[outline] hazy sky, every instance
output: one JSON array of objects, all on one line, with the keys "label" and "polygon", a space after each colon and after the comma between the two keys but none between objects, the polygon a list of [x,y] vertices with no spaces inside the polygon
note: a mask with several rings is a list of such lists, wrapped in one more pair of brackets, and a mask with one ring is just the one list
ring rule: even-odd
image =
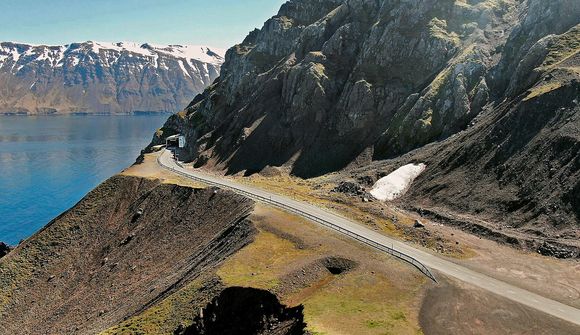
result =
[{"label": "hazy sky", "polygon": [[0,0],[0,41],[13,41],[37,44],[65,44],[90,40],[115,42],[120,41],[148,42],[162,44],[199,44],[225,48],[242,41],[248,32],[255,28],[261,28],[264,21],[275,14],[284,0]]}]

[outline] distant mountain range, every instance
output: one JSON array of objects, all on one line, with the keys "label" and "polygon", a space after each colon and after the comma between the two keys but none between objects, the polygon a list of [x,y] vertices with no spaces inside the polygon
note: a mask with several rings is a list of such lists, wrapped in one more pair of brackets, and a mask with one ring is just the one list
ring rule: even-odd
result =
[{"label": "distant mountain range", "polygon": [[224,60],[225,50],[203,46],[181,45],[170,45],[166,46],[125,42],[111,43],[89,41],[60,46],[32,45],[9,42],[0,42],[0,114],[49,114],[72,113],[102,113],[109,114],[143,112],[173,112],[182,108],[190,102],[191,97],[201,92],[219,76],[220,68]]}]

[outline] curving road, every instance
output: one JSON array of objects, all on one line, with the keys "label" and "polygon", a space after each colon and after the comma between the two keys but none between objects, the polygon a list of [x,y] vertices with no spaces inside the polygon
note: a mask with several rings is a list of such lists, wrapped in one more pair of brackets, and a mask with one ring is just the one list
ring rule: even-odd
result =
[{"label": "curving road", "polygon": [[580,310],[553,300],[474,271],[421,250],[412,247],[402,242],[383,235],[345,218],[312,205],[260,189],[245,185],[197,171],[185,169],[173,161],[170,151],[165,151],[158,157],[158,163],[163,167],[191,179],[222,188],[226,188],[253,198],[261,202],[265,202],[300,215],[329,227],[329,223],[333,223],[330,227],[371,246],[392,254],[412,264],[433,280],[434,278],[428,268],[433,269],[441,273],[458,279],[527,306],[580,326]]}]

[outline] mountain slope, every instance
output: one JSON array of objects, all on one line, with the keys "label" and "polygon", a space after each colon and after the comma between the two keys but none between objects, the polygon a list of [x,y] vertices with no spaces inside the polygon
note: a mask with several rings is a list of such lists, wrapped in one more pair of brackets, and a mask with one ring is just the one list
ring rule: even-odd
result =
[{"label": "mountain slope", "polygon": [[223,61],[223,51],[201,46],[160,46],[148,44],[139,45],[125,42],[115,43],[89,42],[60,46],[36,46],[7,42],[0,43],[0,81],[2,85],[0,92],[0,113],[20,113],[35,114],[80,112],[103,113],[128,113],[137,111],[150,112],[171,112],[186,104],[190,97],[204,90],[219,74],[220,67]]},{"label": "mountain slope", "polygon": [[[183,132],[189,141],[184,157],[198,166],[206,165],[230,173],[245,171],[248,175],[270,166],[283,166],[299,177],[311,177],[345,169],[373,166],[373,162],[400,157],[396,162],[415,157],[429,163],[426,172],[412,189],[413,199],[503,221],[521,231],[534,227],[533,234],[552,236],[576,230],[580,221],[578,217],[578,66],[580,3],[572,0],[543,1],[539,0],[413,0],[409,1],[321,0],[316,1],[294,0],[283,5],[279,13],[227,53],[220,79],[191,103],[184,113],[171,117],[153,143],[162,143],[164,136]],[[481,196],[465,197],[460,191],[467,188],[479,191]],[[444,146],[435,149],[427,144],[446,140]],[[373,177],[385,174],[379,163]]]},{"label": "mountain slope", "polygon": [[57,218],[0,261],[0,334],[96,334],[152,306],[183,287],[197,281],[208,285],[195,296],[200,302],[220,289],[220,283],[212,279],[212,273],[223,261],[253,240],[256,230],[246,218],[255,206],[252,201],[229,192],[164,184],[157,180],[115,175],[90,193],[74,207]]}]

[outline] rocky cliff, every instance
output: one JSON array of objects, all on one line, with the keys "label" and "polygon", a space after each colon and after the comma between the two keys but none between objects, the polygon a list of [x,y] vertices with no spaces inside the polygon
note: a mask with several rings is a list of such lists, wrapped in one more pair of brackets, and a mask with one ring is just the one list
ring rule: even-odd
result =
[{"label": "rocky cliff", "polygon": [[9,114],[45,114],[79,112],[102,113],[163,112],[172,112],[187,104],[192,96],[202,91],[218,76],[223,59],[223,50],[199,46],[182,46],[178,45],[160,46],[151,44],[86,42],[60,46],[36,46],[7,42],[2,42],[0,46],[0,113]]},{"label": "rocky cliff", "polygon": [[[424,201],[473,214],[484,214],[502,221],[507,215],[512,226],[542,226],[535,233],[552,235],[578,227],[580,127],[578,100],[579,92],[580,2],[572,0],[414,0],[404,1],[332,0],[292,0],[283,5],[278,14],[266,22],[262,29],[251,32],[242,43],[228,50],[220,79],[192,101],[185,112],[171,117],[153,142],[160,143],[167,134],[184,133],[189,141],[185,156],[197,166],[207,165],[231,173],[260,171],[269,166],[284,166],[298,177],[313,177],[340,170],[369,167],[386,159],[424,161],[429,166],[412,190],[409,201]],[[432,143],[444,143],[434,148]]]}]

